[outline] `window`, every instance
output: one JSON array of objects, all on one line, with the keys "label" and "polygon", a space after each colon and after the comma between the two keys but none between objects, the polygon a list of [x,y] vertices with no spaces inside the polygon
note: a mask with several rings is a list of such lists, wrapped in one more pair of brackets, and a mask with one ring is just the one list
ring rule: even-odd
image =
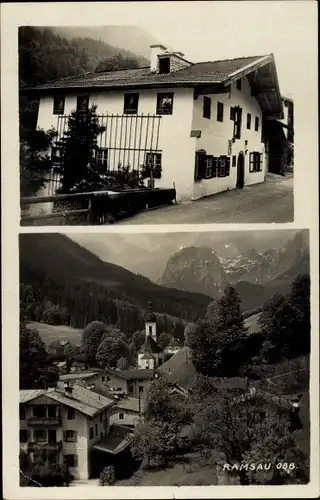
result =
[{"label": "window", "polygon": [[149,334],[152,334],[152,326],[149,326]]},{"label": "window", "polygon": [[102,423],[102,413],[100,413],[100,423]]},{"label": "window", "polygon": [[78,463],[78,456],[74,454],[66,454],[68,455],[64,455],[64,464],[68,466],[69,467],[77,467]]},{"label": "window", "polygon": [[237,90],[241,91],[242,85],[242,80],[240,79],[239,78],[236,82],[236,86]]},{"label": "window", "polygon": [[20,442],[24,443],[27,442],[28,438],[28,432],[25,428],[24,430],[20,430]]},{"label": "window", "polygon": [[230,107],[230,120],[234,121],[235,117],[235,112],[234,107]]},{"label": "window", "polygon": [[51,148],[51,158],[52,162],[56,163],[60,163],[62,161],[61,148],[55,146]]},{"label": "window", "polygon": [[242,109],[239,107],[235,107],[234,110],[235,115],[234,116],[234,138],[236,139],[240,139],[241,137],[242,116]]},{"label": "window", "polygon": [[75,419],[75,410],[72,408],[68,408],[67,411],[67,418],[68,420],[72,420]]},{"label": "window", "polygon": [[47,432],[44,430],[38,430],[38,429],[34,431],[34,441],[37,442],[45,442],[47,439]]},{"label": "window", "polygon": [[53,101],[53,114],[55,115],[59,115],[64,114],[65,104],[65,96],[54,96]]},{"label": "window", "polygon": [[41,418],[46,418],[46,407],[42,406],[38,405],[40,406],[34,406],[33,409],[33,416],[36,418],[43,419]]},{"label": "window", "polygon": [[64,441],[67,442],[77,442],[77,431],[71,430],[66,430],[64,433]]},{"label": "window", "polygon": [[211,98],[204,96],[203,101],[203,117],[209,119],[211,118]]},{"label": "window", "polygon": [[[162,164],[162,153],[146,153],[146,161],[147,171],[148,177],[151,177],[151,172],[153,178],[157,179],[161,178]],[[151,170],[150,169],[152,169],[152,173]]]},{"label": "window", "polygon": [[124,420],[124,414],[123,413],[119,413],[119,420]]},{"label": "window", "polygon": [[77,96],[77,100],[76,111],[79,112],[87,112],[89,107],[89,96]]},{"label": "window", "polygon": [[48,418],[56,418],[56,407],[54,406],[48,406]]},{"label": "window", "polygon": [[139,94],[137,93],[133,93],[129,94],[125,94],[124,97],[124,114],[137,114],[138,110]]},{"label": "window", "polygon": [[95,424],[95,436],[99,435],[98,434],[98,426],[99,425]]},{"label": "window", "polygon": [[140,394],[143,393],[144,389],[144,387],[143,386],[139,386],[139,390],[138,388]]},{"label": "window", "polygon": [[19,404],[19,416],[20,420],[24,420],[26,419],[26,415],[25,408],[22,404]]},{"label": "window", "polygon": [[217,105],[217,121],[222,122],[223,122],[223,115],[224,107],[223,103],[218,102]]},{"label": "window", "polygon": [[166,114],[172,114],[173,110],[173,93],[158,93],[157,96],[157,104],[156,113],[161,115]]},{"label": "window", "polygon": [[57,442],[57,433],[55,429],[49,429],[48,432],[48,443],[52,444]]},{"label": "window", "polygon": [[213,156],[206,156],[205,161],[206,166],[205,171],[205,178],[207,179],[211,179],[213,176]]},{"label": "window", "polygon": [[226,156],[220,156],[218,159],[218,177],[226,177],[230,175],[230,158]]},{"label": "window", "polygon": [[89,432],[89,438],[92,439],[93,439],[94,435],[93,427],[90,427]]},{"label": "window", "polygon": [[168,57],[163,57],[159,58],[159,73],[162,74],[166,73],[170,73],[170,58]]},{"label": "window", "polygon": [[247,113],[247,129],[251,129],[251,114],[249,113]]},{"label": "window", "polygon": [[105,377],[103,375],[101,378],[102,382],[105,382]]},{"label": "window", "polygon": [[237,163],[237,159],[236,155],[233,155],[232,158],[232,167],[236,167]]},{"label": "window", "polygon": [[107,169],[108,167],[108,149],[106,148],[100,148],[96,149],[96,165],[100,168]]},{"label": "window", "polygon": [[255,131],[258,131],[259,129],[259,117],[255,117]]},{"label": "window", "polygon": [[262,171],[262,157],[261,153],[257,152],[251,152],[249,158],[249,172],[258,172]]}]

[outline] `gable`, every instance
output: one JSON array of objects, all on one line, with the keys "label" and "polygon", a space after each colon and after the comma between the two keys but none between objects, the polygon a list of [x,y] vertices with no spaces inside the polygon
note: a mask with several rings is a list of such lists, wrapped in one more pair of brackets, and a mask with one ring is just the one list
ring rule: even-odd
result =
[{"label": "gable", "polygon": [[32,406],[41,405],[52,405],[56,406],[59,405],[60,407],[59,403],[58,403],[46,395],[42,395],[28,402],[28,405]]}]

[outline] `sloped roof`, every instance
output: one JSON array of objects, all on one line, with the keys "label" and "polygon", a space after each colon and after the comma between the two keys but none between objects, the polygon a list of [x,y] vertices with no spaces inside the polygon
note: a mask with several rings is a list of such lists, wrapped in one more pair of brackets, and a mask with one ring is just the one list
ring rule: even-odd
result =
[{"label": "sloped roof", "polygon": [[148,353],[146,353],[140,358],[146,360],[151,359],[155,359],[153,355]]},{"label": "sloped roof", "polygon": [[157,369],[158,372],[165,376],[170,383],[182,385],[188,385],[188,381],[194,377],[196,373],[196,370],[192,362],[190,349],[188,347],[184,346],[167,361]]},{"label": "sloped roof", "polygon": [[38,85],[29,89],[38,90],[82,88],[99,87],[108,88],[157,85],[155,86],[167,85],[207,83],[222,83],[235,72],[245,68],[248,65],[259,61],[270,56],[252,56],[230,59],[195,63],[188,67],[171,73],[165,74],[152,73],[149,67],[135,69],[103,72],[96,72],[88,73],[73,77],[68,77]]},{"label": "sloped roof", "polygon": [[163,350],[161,348],[154,339],[149,335],[150,336],[147,336],[144,344],[142,348],[142,352],[150,354],[159,353]]},{"label": "sloped roof", "polygon": [[47,391],[43,389],[35,389],[31,390],[20,390],[19,393],[20,399],[20,403],[26,403],[44,394],[46,394]]},{"label": "sloped roof", "polygon": [[59,403],[73,408],[86,415],[91,417],[102,410],[115,404],[114,400],[108,398],[83,387],[75,384],[72,388],[72,393],[67,394],[62,391],[64,390],[52,390],[44,391],[46,390],[32,391],[20,391],[20,402],[27,402],[35,399],[43,395]]},{"label": "sloped roof", "polygon": [[121,372],[130,380],[152,380],[154,376],[154,370],[150,369],[133,369],[129,370],[125,370]]},{"label": "sloped roof", "polygon": [[140,412],[143,413],[146,411],[146,406],[145,402],[143,398],[140,398],[140,404],[139,402],[139,398],[133,397],[126,397],[117,401],[116,407],[120,410],[126,411],[130,411],[138,413]]},{"label": "sloped roof", "polygon": [[82,371],[80,372],[72,373],[60,375],[59,380],[61,381],[76,380],[87,379],[100,374],[101,373],[96,371],[88,372]]}]

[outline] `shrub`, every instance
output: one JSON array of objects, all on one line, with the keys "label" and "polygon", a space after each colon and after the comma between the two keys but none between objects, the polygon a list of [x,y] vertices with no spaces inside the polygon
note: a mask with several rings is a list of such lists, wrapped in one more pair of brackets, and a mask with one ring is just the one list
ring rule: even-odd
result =
[{"label": "shrub", "polygon": [[106,466],[102,471],[100,475],[100,485],[102,486],[109,485],[113,485],[115,482],[115,471],[113,466]]}]

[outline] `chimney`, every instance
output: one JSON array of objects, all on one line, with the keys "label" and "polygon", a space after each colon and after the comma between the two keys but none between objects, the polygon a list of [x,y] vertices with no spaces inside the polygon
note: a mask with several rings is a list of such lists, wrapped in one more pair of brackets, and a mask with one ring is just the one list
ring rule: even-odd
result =
[{"label": "chimney", "polygon": [[151,72],[158,72],[158,55],[164,53],[167,49],[166,47],[160,44],[156,44],[158,45],[152,45],[150,46],[151,50],[150,67]]},{"label": "chimney", "polygon": [[70,381],[65,381],[64,384],[64,389],[66,394],[68,395],[72,395],[73,388],[72,387],[69,382]]}]

